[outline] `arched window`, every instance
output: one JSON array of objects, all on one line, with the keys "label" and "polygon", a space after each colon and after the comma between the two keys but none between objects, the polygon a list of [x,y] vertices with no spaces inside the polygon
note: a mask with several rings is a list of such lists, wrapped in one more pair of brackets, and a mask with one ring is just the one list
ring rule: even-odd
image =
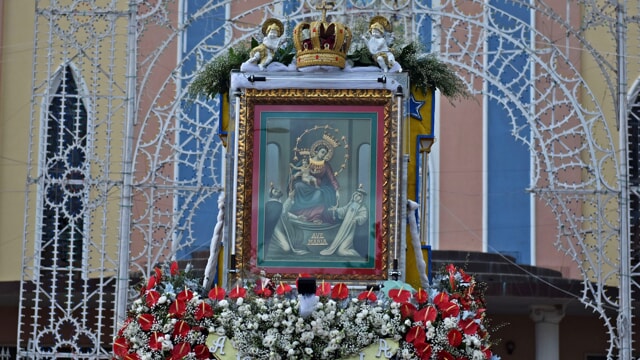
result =
[{"label": "arched window", "polygon": [[[275,143],[268,143],[266,151],[267,149],[266,160],[267,164],[266,169],[280,169],[280,153],[281,151],[279,145]],[[277,187],[282,186],[280,175],[280,171],[269,171],[267,174],[267,186],[271,186],[271,184]]]},{"label": "arched window", "polygon": [[41,164],[41,172],[44,177],[40,207],[41,218],[40,227],[40,241],[42,260],[41,265],[53,269],[84,269],[85,248],[82,243],[85,236],[85,219],[87,190],[88,166],[87,152],[88,140],[88,113],[78,89],[78,85],[73,69],[66,65],[55,77],[42,125]]},{"label": "arched window", "polygon": [[358,173],[357,178],[359,183],[354,185],[358,187],[361,183],[365,189],[370,192],[374,192],[374,189],[371,189],[371,148],[370,144],[362,144],[358,149],[358,165],[357,169]]}]

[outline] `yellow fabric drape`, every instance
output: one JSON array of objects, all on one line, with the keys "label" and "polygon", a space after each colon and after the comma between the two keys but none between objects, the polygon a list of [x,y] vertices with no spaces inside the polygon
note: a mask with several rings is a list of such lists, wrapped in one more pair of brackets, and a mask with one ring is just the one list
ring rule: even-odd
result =
[{"label": "yellow fabric drape", "polygon": [[[411,200],[417,201],[419,189],[416,188],[418,173],[418,160],[419,148],[418,137],[426,135],[433,135],[434,126],[433,111],[434,104],[433,97],[433,91],[429,90],[425,94],[412,85],[411,90],[411,99],[409,99],[408,119],[409,125],[408,133],[405,138],[405,148],[409,155],[408,173],[407,180],[407,198]],[[414,249],[410,246],[407,246],[406,263],[406,281],[416,289],[420,287],[420,276],[417,272]],[[424,259],[427,264],[427,269],[429,269],[429,260],[426,255],[428,251],[424,250]],[[407,243],[410,243],[410,235],[407,229]]]}]

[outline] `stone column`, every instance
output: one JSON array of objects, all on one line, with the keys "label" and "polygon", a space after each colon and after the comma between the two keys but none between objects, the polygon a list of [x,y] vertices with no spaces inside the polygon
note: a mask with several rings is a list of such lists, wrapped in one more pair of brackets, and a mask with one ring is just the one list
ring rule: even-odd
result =
[{"label": "stone column", "polygon": [[559,324],[564,316],[564,310],[562,306],[546,305],[535,305],[531,307],[530,317],[535,323],[535,360],[559,360]]}]

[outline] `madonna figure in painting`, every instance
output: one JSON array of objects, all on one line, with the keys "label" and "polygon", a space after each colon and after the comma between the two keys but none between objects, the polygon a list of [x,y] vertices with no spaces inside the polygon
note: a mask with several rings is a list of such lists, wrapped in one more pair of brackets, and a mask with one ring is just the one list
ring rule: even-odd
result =
[{"label": "madonna figure in painting", "polygon": [[331,216],[327,210],[336,206],[339,198],[339,185],[329,161],[332,153],[329,146],[323,142],[316,142],[312,148],[312,152],[309,162],[309,174],[316,180],[312,182],[304,181],[304,178],[298,179],[294,177],[291,184],[290,193],[293,197],[292,204],[289,212],[297,217],[301,220],[318,224],[325,223],[332,223],[336,220]]},{"label": "madonna figure in painting", "polygon": [[[330,163],[335,147],[332,142],[321,139],[313,143],[309,150],[308,164],[290,164],[291,169],[297,169],[308,166],[308,174],[314,178],[312,182],[304,176],[297,176],[297,173],[291,174],[288,189],[288,198],[284,201],[281,216],[273,232],[270,243],[270,249],[278,253],[285,253],[292,252],[300,255],[309,253],[308,249],[309,239],[305,239],[305,232],[312,232],[316,234],[320,234],[338,227],[340,219],[336,218],[331,210],[336,208],[339,200],[339,193],[340,185]],[[329,245],[326,239],[318,237],[313,245]]]}]

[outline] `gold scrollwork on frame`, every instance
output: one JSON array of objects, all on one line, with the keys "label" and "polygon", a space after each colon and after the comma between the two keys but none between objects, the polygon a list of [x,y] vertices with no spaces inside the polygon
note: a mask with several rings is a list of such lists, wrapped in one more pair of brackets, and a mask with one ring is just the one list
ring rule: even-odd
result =
[{"label": "gold scrollwork on frame", "polygon": [[397,105],[392,92],[384,89],[369,90],[355,89],[246,89],[240,100],[237,129],[237,153],[235,229],[235,257],[237,269],[243,275],[264,273],[292,279],[304,272],[318,278],[359,282],[387,279],[398,235],[394,222],[398,221],[398,139],[400,127],[393,115]]}]

